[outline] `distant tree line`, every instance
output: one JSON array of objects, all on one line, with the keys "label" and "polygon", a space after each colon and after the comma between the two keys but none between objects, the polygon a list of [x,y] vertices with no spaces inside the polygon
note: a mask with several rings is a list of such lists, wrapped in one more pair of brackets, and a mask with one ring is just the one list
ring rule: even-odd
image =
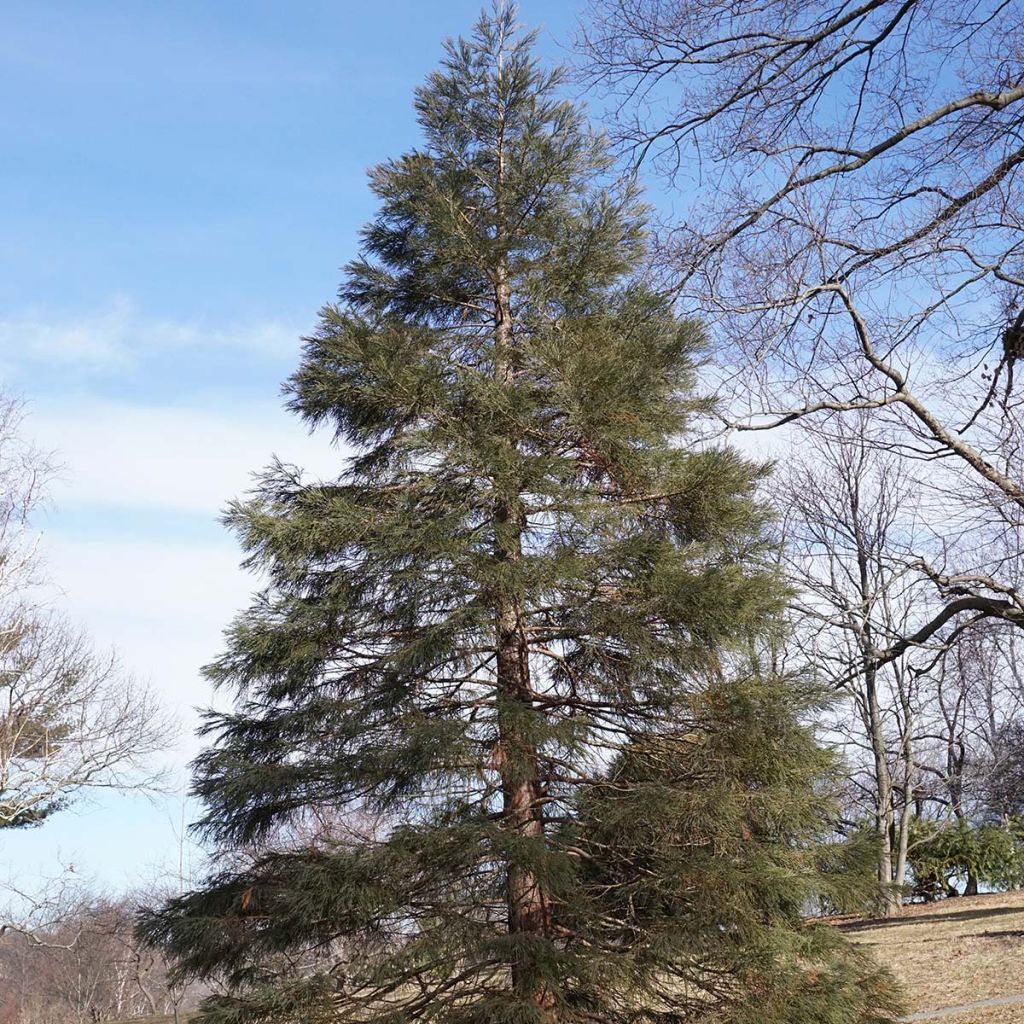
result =
[{"label": "distant tree line", "polygon": [[5,1024],[92,1024],[96,1022],[162,1016],[177,1022],[197,1006],[201,991],[171,984],[165,959],[156,951],[141,944],[133,933],[140,897],[128,893],[113,898],[93,896],[80,890],[65,889],[57,899],[50,898],[45,921],[37,922],[31,930],[8,930],[0,936],[0,1020]]}]

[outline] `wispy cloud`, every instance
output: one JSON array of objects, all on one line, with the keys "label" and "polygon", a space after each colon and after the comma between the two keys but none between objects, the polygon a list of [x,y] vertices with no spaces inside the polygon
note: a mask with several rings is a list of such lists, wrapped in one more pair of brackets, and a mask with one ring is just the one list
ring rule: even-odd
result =
[{"label": "wispy cloud", "polygon": [[[53,510],[40,519],[42,552],[57,605],[85,627],[100,648],[115,648],[126,671],[152,685],[182,728],[165,761],[178,774],[198,749],[195,706],[225,705],[230,695],[213,693],[199,670],[221,650],[223,630],[260,582],[239,568],[241,554],[233,537],[213,522],[228,501],[252,488],[253,474],[275,457],[300,465],[312,476],[337,476],[347,458],[323,433],[313,436],[282,406],[276,384],[293,364],[303,326],[281,322],[215,323],[154,317],[129,299],[121,298],[80,315],[30,311],[0,319],[0,378],[28,398],[27,436],[54,454],[62,469],[52,489]],[[21,875],[34,865],[52,862],[58,846],[78,864],[118,884],[125,872],[138,876],[137,845],[112,842],[108,836],[151,834],[153,848],[172,848],[176,838],[163,806],[139,809],[110,801],[89,809],[88,826],[69,812],[51,825],[41,846],[26,840],[5,850],[5,857]],[[241,387],[239,366],[250,374]]]},{"label": "wispy cloud", "polygon": [[106,307],[81,313],[56,315],[33,310],[0,320],[0,350],[7,365],[56,359],[91,367],[115,369],[133,364],[143,356],[160,351],[182,351],[213,348],[244,351],[256,356],[269,357],[293,351],[304,326],[282,321],[265,321],[213,324],[195,320],[174,320],[147,316],[131,299],[122,296],[114,299]]}]

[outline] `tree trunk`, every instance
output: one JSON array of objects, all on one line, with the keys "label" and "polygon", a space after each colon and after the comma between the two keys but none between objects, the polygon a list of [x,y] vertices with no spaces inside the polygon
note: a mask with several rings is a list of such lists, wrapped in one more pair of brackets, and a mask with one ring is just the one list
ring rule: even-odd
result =
[{"label": "tree trunk", "polygon": [[892,782],[886,755],[885,741],[878,702],[876,669],[872,660],[865,660],[864,671],[869,721],[869,734],[874,762],[876,785],[875,799],[876,805],[876,831],[880,844],[878,864],[878,881],[889,889],[884,904],[883,911],[886,917],[897,912],[901,904],[899,897],[890,889],[893,883],[893,839],[894,823],[892,805]]},{"label": "tree trunk", "polygon": [[893,882],[901,889],[906,886],[907,876],[909,836],[912,817],[913,785],[911,775],[911,767],[908,762],[903,789],[903,806],[901,811],[897,836],[897,856]]},{"label": "tree trunk", "polygon": [[[507,826],[524,838],[542,843],[544,838],[543,793],[536,752],[529,738],[523,735],[523,719],[531,704],[528,656],[522,638],[521,617],[514,601],[499,601],[497,620],[498,641],[497,656],[497,674],[499,709],[500,766],[504,816]],[[513,859],[507,867],[507,899],[509,932],[526,940],[511,965],[514,990],[546,1008],[551,1006],[550,995],[534,969],[535,957],[529,946],[530,939],[541,939],[549,933],[550,915],[547,898],[540,880],[531,868]]]},{"label": "tree trunk", "polygon": [[902,684],[900,690],[900,698],[903,709],[903,735],[902,740],[903,778],[901,790],[902,805],[897,836],[897,854],[894,878],[894,883],[902,889],[906,884],[909,836],[911,824],[914,795],[913,772],[914,765],[912,740],[914,719],[909,699]]},{"label": "tree trunk", "polygon": [[[533,705],[529,652],[520,601],[506,593],[499,593],[495,601],[497,643],[496,658],[500,771],[504,819],[508,827],[527,840],[544,843],[544,793],[535,745],[524,726]],[[550,913],[547,895],[535,871],[515,858],[507,865],[507,905],[509,934],[524,940],[511,965],[513,990],[548,1011],[553,1005],[552,995],[536,971],[536,952],[530,945],[550,933]],[[511,299],[507,258],[501,253],[495,272],[495,377],[508,385],[514,380],[514,345]],[[495,516],[495,557],[498,564],[511,565],[521,559],[523,516],[517,483],[499,480]],[[499,134],[498,145],[497,239],[504,236],[500,191],[503,175],[503,140]]]},{"label": "tree trunk", "polygon": [[887,889],[883,912],[887,917],[899,910],[900,902],[891,889],[893,881],[893,833],[892,780],[889,768],[878,694],[878,675],[871,610],[876,594],[872,581],[869,561],[871,546],[863,534],[860,515],[861,501],[857,482],[852,480],[846,483],[850,489],[850,512],[856,540],[859,588],[863,607],[860,641],[861,670],[864,678],[868,734],[873,756],[875,780],[875,829],[880,845],[877,871],[878,881]]},{"label": "tree trunk", "polygon": [[[529,654],[524,632],[521,609],[517,600],[501,596],[496,603],[497,646],[496,650],[500,772],[505,823],[523,838],[543,843],[544,836],[544,788],[540,777],[537,753],[525,721],[532,706]],[[511,934],[529,940],[547,935],[551,926],[547,896],[534,870],[514,860],[508,864],[507,889],[508,925]],[[527,943],[517,954],[512,966],[513,985],[516,991],[546,1008],[551,1004],[550,995],[534,970],[534,956]],[[519,559],[518,526],[511,520],[510,509],[499,508],[497,518],[497,558],[499,562],[513,562]],[[507,532],[515,538],[511,544],[502,538]]]}]

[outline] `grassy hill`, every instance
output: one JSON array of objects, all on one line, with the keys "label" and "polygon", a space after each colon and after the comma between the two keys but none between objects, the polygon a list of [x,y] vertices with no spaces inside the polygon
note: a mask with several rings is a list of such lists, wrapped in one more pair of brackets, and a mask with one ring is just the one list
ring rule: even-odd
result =
[{"label": "grassy hill", "polygon": [[[1024,1024],[1024,1002],[984,1007],[932,1017],[935,1011],[1024,993],[1024,891],[964,898],[905,908],[897,918],[874,920],[841,920],[836,924],[851,940],[866,947],[895,974],[907,991],[913,1016],[943,1024]],[[117,1022],[113,1024],[173,1024],[172,1016]]]},{"label": "grassy hill", "polygon": [[[869,948],[881,962],[888,966],[905,987],[911,1001],[911,1010],[920,1013],[1024,993],[1024,971],[1021,964],[1024,951],[1024,891],[1010,893],[962,898],[906,908],[897,918],[871,921],[847,921],[838,925],[852,940]],[[1024,1002],[1015,1004],[985,1007],[933,1018],[942,1024],[1024,1024]]]}]

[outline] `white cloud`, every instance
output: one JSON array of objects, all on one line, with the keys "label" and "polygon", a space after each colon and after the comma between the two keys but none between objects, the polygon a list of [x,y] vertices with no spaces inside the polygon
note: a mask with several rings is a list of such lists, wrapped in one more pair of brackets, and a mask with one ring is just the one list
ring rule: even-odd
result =
[{"label": "white cloud", "polygon": [[[125,671],[150,685],[180,729],[162,761],[176,779],[184,781],[186,765],[200,749],[197,708],[229,706],[231,693],[215,694],[200,672],[223,649],[223,630],[246,604],[259,582],[239,567],[240,553],[231,535],[204,530],[196,540],[192,512],[213,515],[228,497],[247,488],[250,472],[277,452],[318,473],[336,473],[344,458],[321,438],[308,438],[293,418],[274,406],[248,407],[236,415],[200,409],[146,406],[77,398],[64,404],[37,404],[28,428],[42,443],[57,448],[68,469],[56,496],[58,511],[42,543],[52,581],[60,591],[59,605],[88,631],[99,649],[116,648]],[[174,795],[152,803],[107,794],[80,803],[38,832],[19,836],[6,843],[0,869],[28,886],[39,884],[34,875],[56,876],[65,862],[74,861],[77,871],[114,887],[166,871],[153,866],[177,857],[181,809]],[[129,535],[120,535],[102,520],[118,523],[135,512],[138,518]],[[191,805],[185,814],[192,819],[197,812]]]},{"label": "white cloud", "polygon": [[50,578],[61,593],[60,604],[88,630],[100,647],[116,647],[127,671],[153,684],[182,722],[183,735],[176,757],[178,765],[198,749],[192,735],[197,721],[192,708],[209,704],[213,695],[198,670],[219,652],[222,630],[247,601],[257,582],[238,567],[241,556],[231,535],[212,526],[214,518],[230,498],[244,493],[252,485],[252,474],[276,455],[301,466],[312,475],[336,475],[344,464],[344,454],[331,446],[326,436],[309,436],[295,418],[275,404],[247,407],[235,413],[174,406],[153,407],[113,401],[83,398],[35,405],[27,429],[42,446],[55,449],[64,469],[53,494],[56,513],[49,520],[42,546]]},{"label": "white cloud", "polygon": [[[200,672],[223,648],[223,630],[246,604],[259,582],[239,567],[240,553],[228,533],[197,540],[189,536],[187,515],[181,532],[153,525],[151,513],[212,512],[247,485],[249,470],[264,463],[275,450],[318,472],[336,472],[343,458],[322,439],[309,439],[282,409],[250,407],[236,416],[204,410],[169,407],[154,408],[93,400],[76,400],[67,406],[37,406],[30,427],[43,442],[59,447],[69,468],[58,499],[58,513],[43,545],[53,583],[60,589],[60,606],[90,633],[98,648],[115,648],[126,671],[151,686],[180,728],[162,762],[183,785],[187,764],[200,750],[197,708],[229,706],[231,693],[215,693]],[[0,869],[31,888],[72,860],[77,872],[119,889],[129,882],[163,874],[177,857],[181,808],[175,795],[148,803],[107,793],[81,802],[38,832],[18,836],[6,843]],[[93,535],[104,509],[122,516],[134,509],[139,513],[138,531],[126,537],[107,529]],[[198,812],[191,804],[185,814],[189,820]],[[185,856],[197,855],[189,841]]]},{"label": "white cloud", "polygon": [[129,298],[117,297],[103,309],[61,316],[31,310],[0,320],[0,350],[12,361],[60,360],[85,365],[114,368],[130,365],[142,355],[164,350],[223,348],[244,351],[251,355],[269,356],[294,351],[304,326],[283,322],[263,321],[216,326],[198,321],[178,321],[145,316]]},{"label": "white cloud", "polygon": [[[185,786],[187,764],[200,750],[197,708],[229,705],[230,693],[215,694],[200,670],[222,650],[222,630],[246,603],[257,582],[238,567],[239,553],[228,534],[221,541],[191,542],[164,536],[142,539],[82,539],[73,528],[47,536],[46,550],[53,580],[61,589],[60,604],[73,620],[87,629],[99,649],[116,648],[125,671],[150,686],[177,724],[177,734],[168,736],[169,748],[158,761],[170,774],[173,789]],[[4,877],[16,879],[20,889],[39,888],[73,862],[77,877],[96,880],[114,890],[173,872],[178,854],[181,807],[175,792],[151,800],[105,792],[83,798],[39,830],[30,830],[5,838],[0,863],[0,894]],[[186,842],[185,857],[197,856],[192,843]],[[198,809],[190,804],[185,814],[192,821]]]},{"label": "white cloud", "polygon": [[99,648],[115,647],[126,671],[152,686],[182,726],[172,759],[178,766],[196,752],[194,708],[208,706],[215,697],[199,670],[221,650],[223,629],[246,603],[257,582],[237,566],[241,556],[228,535],[220,543],[189,543],[164,539],[142,540],[83,540],[60,533],[48,539],[47,551],[54,581],[62,590],[62,604],[73,619],[87,628]]},{"label": "white cloud", "polygon": [[63,594],[61,600],[73,617],[86,626],[99,645],[116,647],[128,671],[152,682],[183,720],[187,736],[196,726],[190,707],[208,704],[211,694],[198,669],[220,650],[222,630],[245,602],[257,583],[238,567],[241,556],[231,535],[211,525],[229,498],[243,494],[252,484],[252,475],[276,454],[303,467],[311,475],[336,475],[344,464],[344,454],[330,446],[326,436],[309,436],[295,418],[275,405],[248,407],[235,414],[183,407],[153,407],[83,398],[70,403],[36,405],[28,427],[40,445],[55,449],[64,469],[53,494],[56,513],[50,517],[42,547],[51,580]]},{"label": "white cloud", "polygon": [[[33,400],[24,432],[41,448],[53,450],[62,470],[51,491],[56,512],[46,518],[42,549],[59,606],[88,631],[99,649],[115,648],[126,671],[152,686],[181,729],[163,762],[179,777],[199,748],[196,708],[227,704],[230,694],[215,695],[200,670],[222,650],[222,632],[258,583],[239,568],[240,554],[232,537],[212,524],[227,501],[252,487],[252,475],[276,456],[304,467],[312,475],[334,476],[346,460],[324,434],[313,438],[273,395],[258,403],[210,394],[206,405],[158,404],[102,398],[83,389]],[[0,321],[0,358],[34,374],[57,361],[99,372],[105,381],[160,350],[182,354],[183,364],[211,346],[237,350],[256,360],[295,348],[296,327],[269,324],[211,330],[197,323],[145,320],[130,302],[121,301],[100,312],[63,320],[31,314]],[[57,873],[62,856],[71,856],[88,871],[119,885],[120,877],[140,872],[138,838],[144,831],[154,848],[175,850],[178,839],[165,801],[152,807],[111,794],[60,817],[46,829],[5,846],[6,869],[22,877],[32,870]]]},{"label": "white cloud", "polygon": [[310,436],[299,421],[276,403],[251,404],[234,413],[179,406],[148,406],[86,398],[34,404],[27,428],[38,445],[54,451],[63,471],[53,494],[58,507],[81,504],[194,512],[215,516],[231,498],[240,495],[252,486],[252,474],[267,464],[273,456],[298,464],[314,475],[336,475],[344,464],[344,454],[330,446],[326,433]]}]

